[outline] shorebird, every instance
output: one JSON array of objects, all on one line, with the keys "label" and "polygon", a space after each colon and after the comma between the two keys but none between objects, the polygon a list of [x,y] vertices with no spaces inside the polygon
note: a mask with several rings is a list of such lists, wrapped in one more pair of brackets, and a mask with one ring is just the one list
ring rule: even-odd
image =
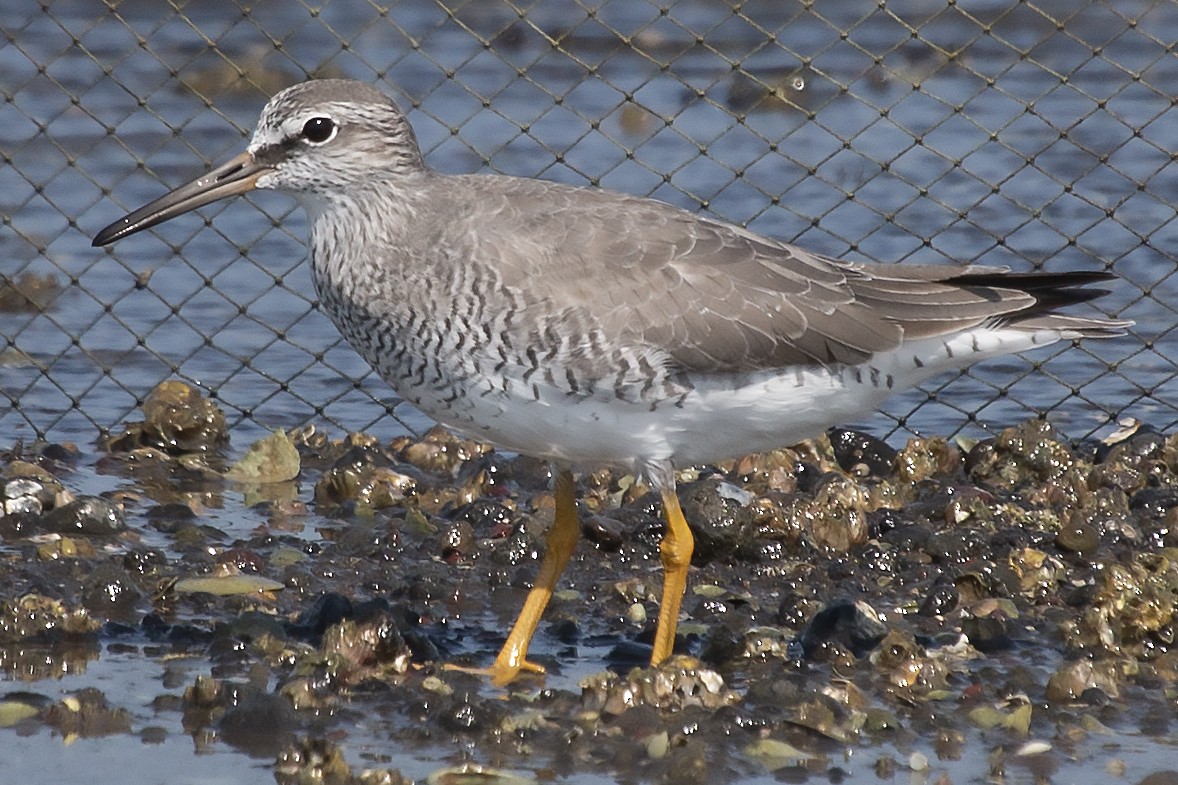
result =
[{"label": "shorebird", "polygon": [[497,685],[542,668],[526,659],[533,632],[579,536],[573,471],[584,465],[606,464],[637,472],[660,495],[666,526],[660,549],[664,583],[651,660],[656,665],[671,653],[694,542],[676,496],[675,467],[772,449],[802,440],[878,406],[887,396],[951,369],[1064,340],[1120,335],[1130,322],[1060,313],[1060,309],[1107,293],[1089,285],[1114,278],[1108,272],[1014,273],[1000,267],[878,264],[835,260],[652,199],[507,175],[445,175],[427,168],[407,117],[382,91],[355,81],[323,80],[294,85],[268,101],[245,153],[109,225],[95,236],[94,246],[103,246],[219,199],[259,188],[280,190],[299,199],[309,215],[311,276],[324,311],[351,344],[401,396],[444,425],[512,451],[549,459],[555,467],[555,518],[535,583],[489,674]]}]

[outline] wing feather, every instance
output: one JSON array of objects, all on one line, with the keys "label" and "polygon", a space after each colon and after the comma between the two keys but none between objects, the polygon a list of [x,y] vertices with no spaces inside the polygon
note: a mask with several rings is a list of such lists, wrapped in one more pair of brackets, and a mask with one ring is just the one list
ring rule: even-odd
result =
[{"label": "wing feather", "polygon": [[[831,259],[654,200],[529,180],[482,178],[479,189],[453,189],[484,194],[481,204],[454,205],[453,210],[479,212],[478,237],[470,239],[470,264],[482,264],[525,301],[527,315],[517,320],[520,340],[543,341],[548,331],[535,323],[556,318],[565,321],[564,331],[595,332],[616,353],[581,351],[578,356],[587,374],[608,377],[627,352],[674,372],[741,372],[797,365],[859,364],[878,352],[896,348],[907,339],[947,335],[984,324],[1026,321],[1027,330],[1047,325],[1092,334],[1113,334],[1122,323],[1057,315],[1053,309],[1098,295],[1079,287],[1109,277],[1103,273],[1013,274],[1002,268],[872,264]],[[487,222],[487,190],[502,189],[502,198],[494,203],[495,222]],[[587,346],[587,337],[576,334],[570,342]]]}]

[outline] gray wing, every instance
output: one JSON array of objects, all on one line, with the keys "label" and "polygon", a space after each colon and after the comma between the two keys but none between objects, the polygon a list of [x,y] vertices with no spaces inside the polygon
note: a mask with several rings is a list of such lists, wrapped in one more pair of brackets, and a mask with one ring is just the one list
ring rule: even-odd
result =
[{"label": "gray wing", "polygon": [[1020,279],[996,268],[850,263],[824,257],[652,200],[531,180],[480,178],[504,190],[478,204],[478,258],[489,259],[507,287],[519,292],[542,325],[521,320],[532,331],[527,340],[543,344],[558,320],[566,337],[577,334],[583,363],[617,363],[617,357],[605,359],[600,346],[623,347],[675,372],[753,371],[796,364],[825,365],[861,362],[908,339],[938,336],[1022,314],[1038,314],[1040,298],[1032,284],[995,285]]}]

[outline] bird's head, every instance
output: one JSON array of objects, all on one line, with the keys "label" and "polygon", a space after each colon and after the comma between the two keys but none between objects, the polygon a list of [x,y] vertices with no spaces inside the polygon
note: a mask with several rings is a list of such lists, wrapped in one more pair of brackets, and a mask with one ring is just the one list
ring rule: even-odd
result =
[{"label": "bird's head", "polygon": [[412,177],[425,171],[417,141],[408,120],[392,100],[373,87],[351,80],[316,80],[290,87],[274,96],[264,108],[247,151],[202,176],[170,192],[111,224],[96,235],[93,245],[102,246],[212,202],[258,188],[281,190],[308,199],[346,191],[381,178]]}]

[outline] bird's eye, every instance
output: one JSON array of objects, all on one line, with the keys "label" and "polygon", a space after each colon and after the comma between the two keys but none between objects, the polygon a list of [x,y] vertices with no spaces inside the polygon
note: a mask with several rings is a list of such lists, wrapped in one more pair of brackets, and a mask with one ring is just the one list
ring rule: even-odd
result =
[{"label": "bird's eye", "polygon": [[312,117],[304,124],[301,134],[304,139],[315,145],[321,145],[331,140],[336,134],[338,127],[330,117]]}]

